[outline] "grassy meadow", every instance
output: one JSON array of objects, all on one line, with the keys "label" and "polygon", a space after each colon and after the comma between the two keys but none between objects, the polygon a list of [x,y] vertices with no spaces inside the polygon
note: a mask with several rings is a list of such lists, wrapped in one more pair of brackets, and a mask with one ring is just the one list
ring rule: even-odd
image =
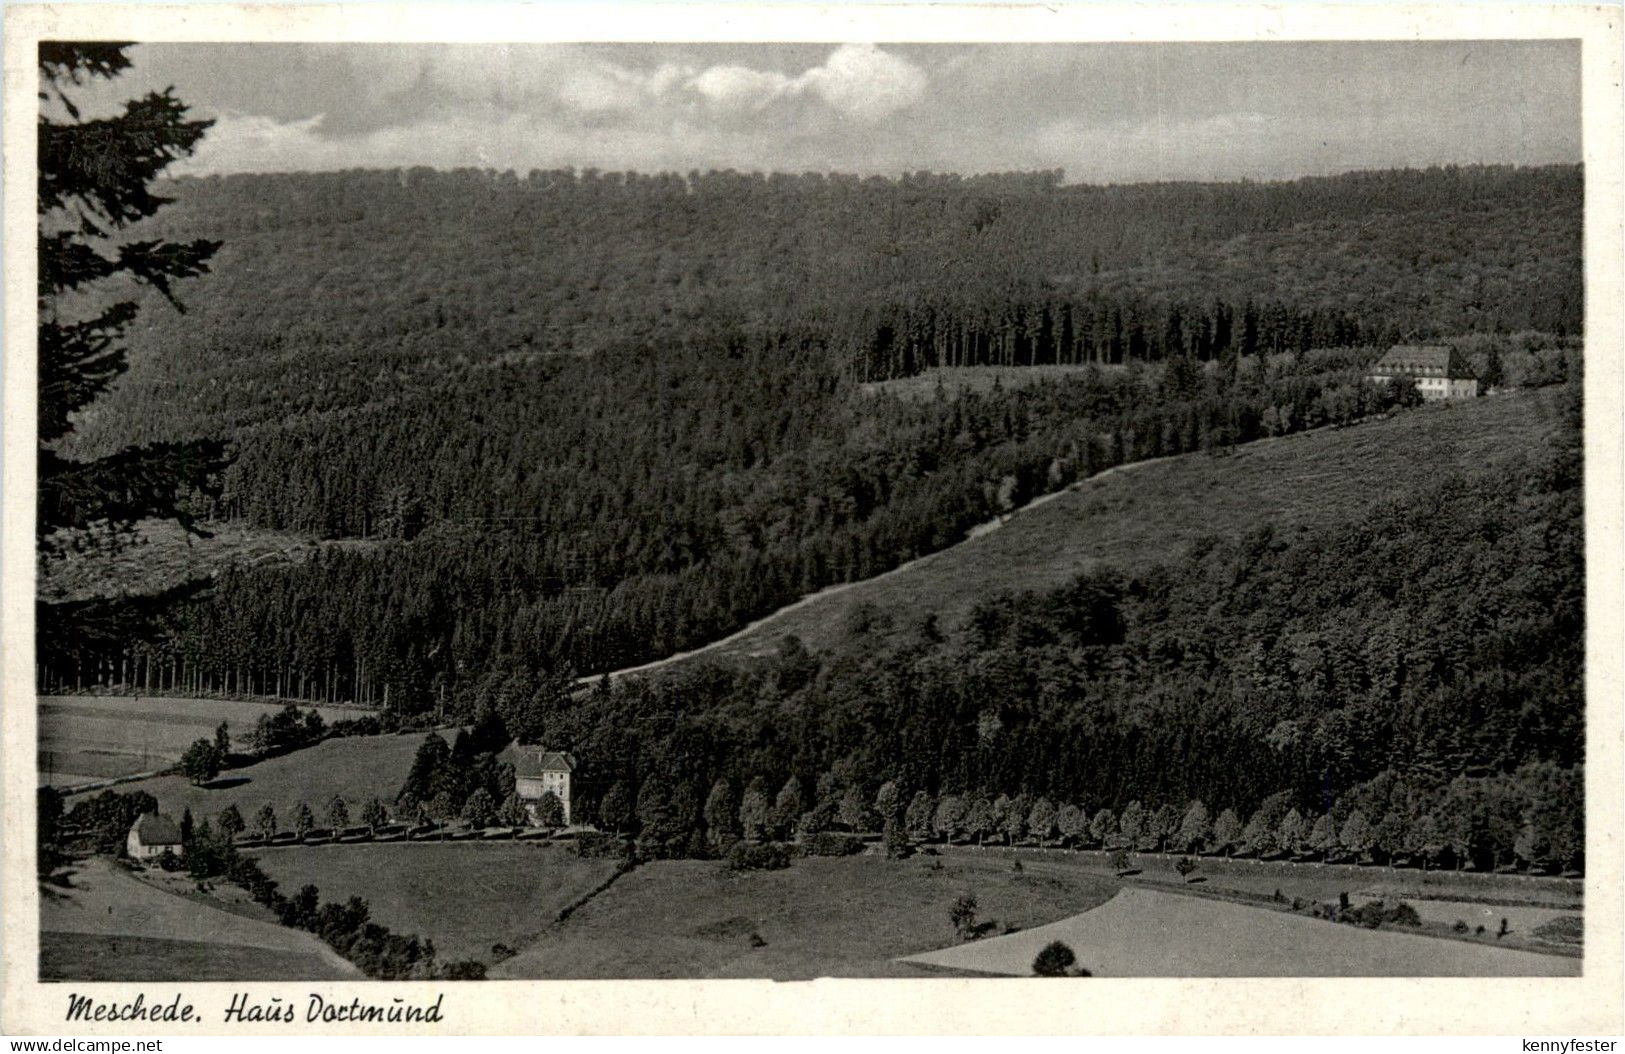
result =
[{"label": "grassy meadow", "polygon": [[[1582,909],[1583,882],[1577,879],[1446,870],[1423,870],[1372,865],[1332,864],[1193,855],[1197,867],[1188,882],[1175,871],[1176,855],[1138,852],[1131,855],[1131,865],[1139,881],[1201,886],[1254,897],[1271,897],[1279,891],[1285,899],[1334,900],[1342,893],[1404,899],[1415,904],[1426,900],[1513,904],[1568,914]],[[1057,862],[1100,873],[1112,873],[1111,852],[1095,850],[1077,851],[991,848],[983,850],[964,848],[952,852],[990,855],[1010,863]]]},{"label": "grassy meadow", "polygon": [[[160,769],[177,762],[188,745],[199,738],[212,738],[219,723],[225,721],[235,742],[248,735],[261,715],[276,712],[284,703],[188,698],[93,695],[85,696],[41,696],[38,701],[38,749],[39,783],[67,787]],[[328,722],[369,712],[357,708],[317,706]]]},{"label": "grassy meadow", "polygon": [[283,927],[258,906],[237,904],[230,910],[176,895],[120,869],[109,860],[94,857],[60,870],[53,881],[40,886],[40,971],[43,980],[126,981],[182,980],[205,981],[295,979],[303,980],[358,979],[360,973],[309,933]]},{"label": "grassy meadow", "polygon": [[892,961],[897,957],[937,947],[953,938],[950,911],[961,893],[975,894],[979,918],[993,933],[1057,920],[1104,902],[1118,887],[1112,880],[1066,868],[1033,867],[1017,873],[1006,860],[917,857],[903,861],[861,857],[800,859],[781,871],[734,873],[716,861],[660,861],[636,868],[561,923],[547,927],[514,957],[494,966],[492,977],[508,979],[588,978],[765,977],[786,980],[831,976],[859,977],[918,976],[917,970]]},{"label": "grassy meadow", "polygon": [[196,787],[180,775],[164,775],[118,786],[118,793],[144,791],[155,796],[163,813],[177,816],[188,807],[198,820],[212,819],[233,803],[250,823],[264,804],[271,803],[283,828],[289,827],[294,807],[302,801],[310,805],[320,821],[323,807],[336,795],[345,800],[353,817],[367,800],[375,796],[390,802],[406,777],[424,733],[330,739],[312,747],[226,771],[210,784]]},{"label": "grassy meadow", "polygon": [[414,933],[432,940],[442,960],[472,958],[491,963],[495,943],[518,948],[553,923],[559,911],[596,888],[615,871],[614,860],[580,858],[565,847],[528,842],[395,843],[298,847],[252,852],[264,871],[290,893],[307,883],[317,885],[324,900],[341,901],[355,894],[369,901],[372,919],[399,933]]},{"label": "grassy meadow", "polygon": [[1027,976],[1038,950],[1059,939],[1075,952],[1079,964],[1098,976],[1116,977],[1529,976],[1578,976],[1581,960],[1476,943],[1436,939],[1391,929],[1372,930],[1218,900],[1185,896],[1142,888],[1126,888],[1101,907],[1037,929],[970,943],[946,943],[939,951],[908,957],[911,964],[957,972]]}]

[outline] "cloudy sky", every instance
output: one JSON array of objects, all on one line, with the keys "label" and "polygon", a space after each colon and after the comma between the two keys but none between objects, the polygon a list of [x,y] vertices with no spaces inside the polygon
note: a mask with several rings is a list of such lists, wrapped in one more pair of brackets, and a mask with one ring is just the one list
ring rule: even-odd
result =
[{"label": "cloudy sky", "polygon": [[530,169],[570,165],[615,170],[833,170],[880,173],[1064,168],[1070,181],[1277,178],[1377,167],[1478,162],[1540,163],[1581,159],[1578,42],[1467,42],[1009,45],[595,45],[161,44],[134,49],[135,69],[109,86],[122,94],[172,84],[187,103],[218,122],[185,170],[196,173],[432,165]]}]

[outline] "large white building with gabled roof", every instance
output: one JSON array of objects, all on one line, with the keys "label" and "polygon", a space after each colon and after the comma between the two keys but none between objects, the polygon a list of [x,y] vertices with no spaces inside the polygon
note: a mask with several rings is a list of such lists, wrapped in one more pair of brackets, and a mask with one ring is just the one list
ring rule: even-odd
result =
[{"label": "large white building with gabled roof", "polygon": [[1462,354],[1451,347],[1440,345],[1399,345],[1390,349],[1371,370],[1367,380],[1384,384],[1399,378],[1409,378],[1413,381],[1424,400],[1469,399],[1478,396],[1478,380]]}]

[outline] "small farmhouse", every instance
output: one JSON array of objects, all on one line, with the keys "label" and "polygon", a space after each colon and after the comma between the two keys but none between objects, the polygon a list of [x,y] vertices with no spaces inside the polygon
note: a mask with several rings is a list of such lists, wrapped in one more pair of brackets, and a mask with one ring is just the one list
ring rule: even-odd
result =
[{"label": "small farmhouse", "polygon": [[557,796],[563,807],[563,819],[566,826],[571,824],[571,777],[577,763],[571,755],[537,746],[514,744],[515,759],[516,793],[521,803],[534,820],[536,807],[545,793],[550,792]]},{"label": "small farmhouse", "polygon": [[1400,376],[1413,379],[1424,400],[1469,399],[1478,396],[1478,381],[1462,354],[1447,346],[1400,345],[1390,349],[1372,369],[1367,378],[1374,382],[1385,383]]},{"label": "small farmhouse", "polygon": [[151,860],[162,856],[166,850],[179,857],[184,853],[180,829],[172,820],[156,812],[150,812],[141,815],[133,825],[127,837],[126,850],[129,857],[136,860]]}]

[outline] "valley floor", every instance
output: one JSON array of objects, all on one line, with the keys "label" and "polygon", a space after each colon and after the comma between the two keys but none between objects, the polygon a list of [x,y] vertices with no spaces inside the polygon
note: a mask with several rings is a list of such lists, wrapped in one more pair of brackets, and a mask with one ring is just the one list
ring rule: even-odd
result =
[{"label": "valley floor", "polygon": [[[1038,949],[1051,940],[1064,940],[1094,974],[1124,976],[1559,976],[1580,972],[1578,949],[1544,941],[1536,929],[1554,918],[1582,918],[1579,883],[1566,880],[1202,858],[1189,880],[1174,873],[1172,857],[1136,853],[1129,875],[1115,875],[1106,853],[937,847],[898,861],[877,855],[797,859],[784,871],[734,872],[718,861],[654,861],[617,876],[613,860],[581,858],[565,844],[456,842],[300,847],[257,854],[263,868],[287,890],[314,883],[327,901],[362,895],[378,923],[432,940],[442,959],[479,958],[497,979],[921,977],[936,973],[1027,974]],[[63,886],[43,887],[41,969],[51,979],[313,979],[347,975],[348,965],[307,933],[281,928],[229,882],[197,895],[185,877],[150,871],[137,879],[104,859],[75,864]],[[1423,926],[1370,931],[1309,916],[1316,903],[1334,904],[1343,893],[1356,905],[1373,898],[1411,903]],[[967,894],[975,899],[977,941],[959,941],[950,917],[956,901]],[[1456,920],[1487,927],[1483,935],[1451,931]]]}]

